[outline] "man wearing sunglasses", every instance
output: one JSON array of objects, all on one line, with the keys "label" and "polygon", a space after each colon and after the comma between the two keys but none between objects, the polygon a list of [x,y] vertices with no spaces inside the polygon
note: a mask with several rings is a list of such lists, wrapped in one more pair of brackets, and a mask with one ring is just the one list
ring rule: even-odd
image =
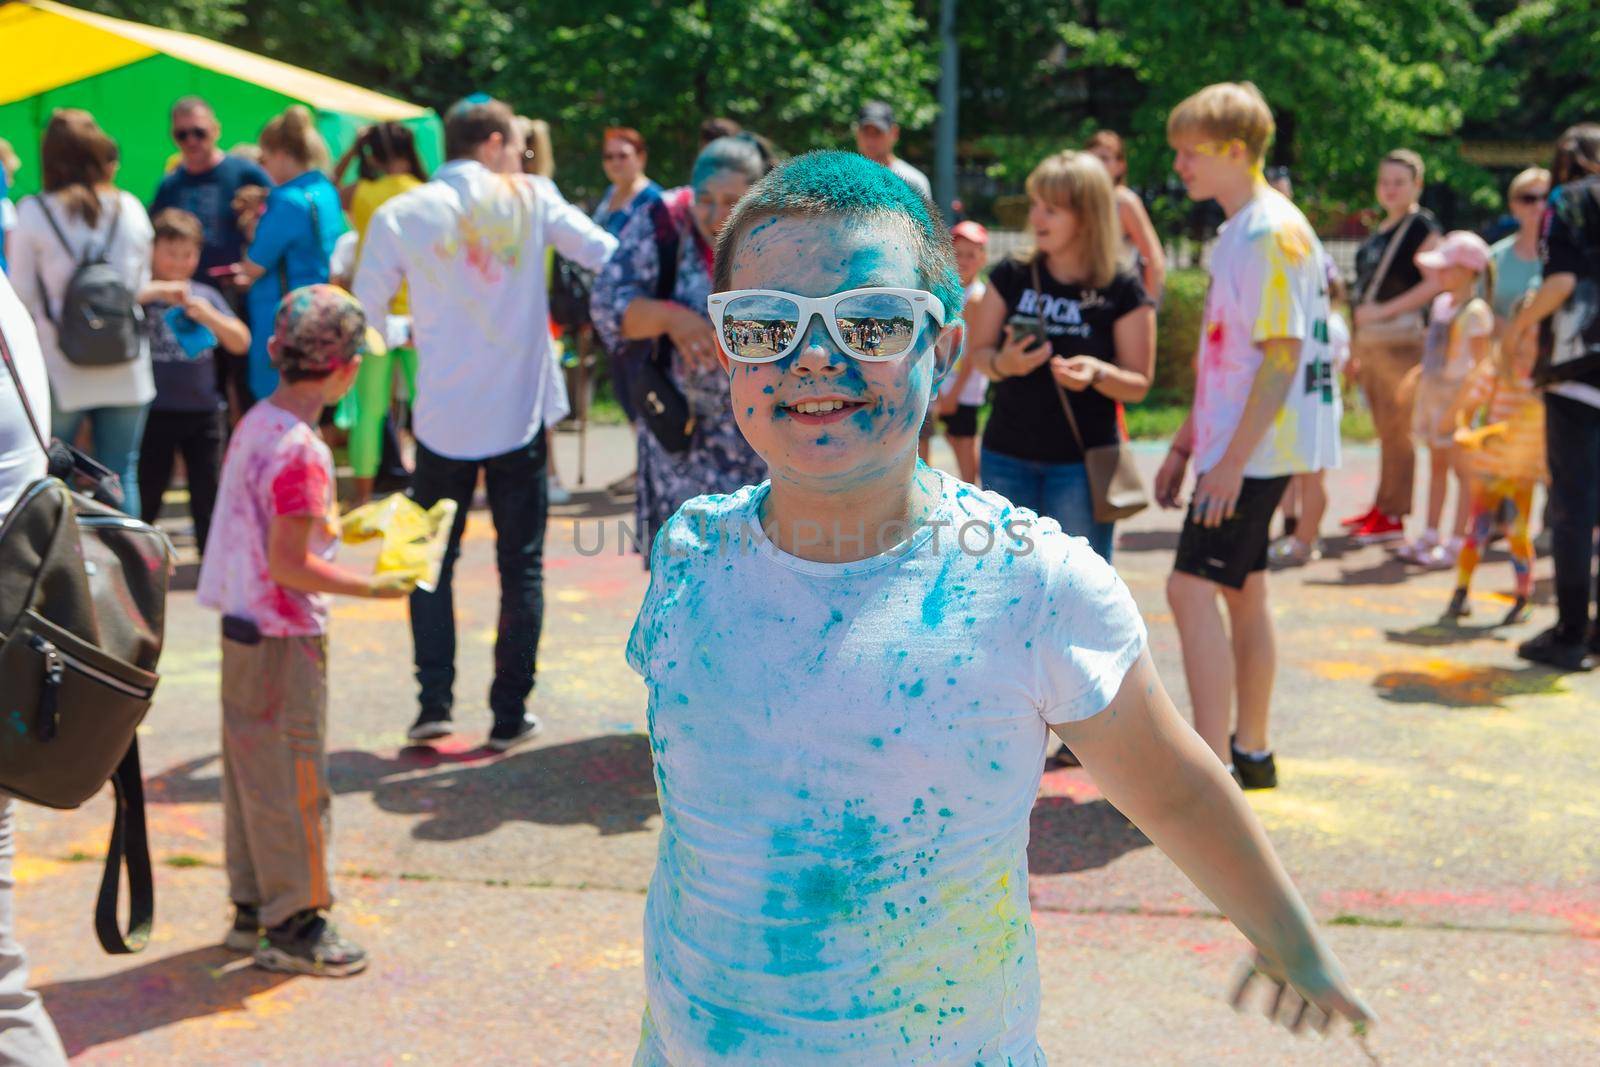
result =
[{"label": "man wearing sunglasses", "polygon": [[213,110],[202,98],[189,96],[179,99],[172,107],[170,132],[179,154],[179,164],[161,180],[150,209],[152,215],[168,207],[185,210],[200,218],[205,238],[194,278],[216,285],[221,282],[217,269],[239,262],[243,249],[243,238],[231,205],[236,191],[247,186],[269,187],[273,184],[263,167],[249,160],[226,154],[218,146],[220,127]]}]

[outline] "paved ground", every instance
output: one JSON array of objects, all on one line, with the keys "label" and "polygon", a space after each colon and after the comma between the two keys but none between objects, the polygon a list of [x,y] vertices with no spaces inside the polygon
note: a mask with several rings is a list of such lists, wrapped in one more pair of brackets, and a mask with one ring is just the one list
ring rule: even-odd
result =
[{"label": "paved ground", "polygon": [[[184,591],[174,595],[161,692],[142,735],[158,866],[158,932],[148,952],[134,959],[100,955],[89,923],[109,809],[103,799],[74,814],[21,810],[18,922],[46,1000],[75,1059],[86,1064],[610,1064],[628,1061],[641,1004],[639,922],[659,821],[643,731],[643,691],[619,653],[644,583],[637,560],[617,552],[618,507],[583,492],[552,524],[539,704],[550,730],[539,746],[495,759],[464,737],[437,752],[399,746],[413,710],[404,604],[344,601],[336,611],[330,741],[342,923],[373,952],[373,970],[343,983],[266,975],[215,947],[226,919],[218,792],[215,622]],[[1379,550],[1334,547],[1329,560],[1272,580],[1283,645],[1276,728],[1283,787],[1249,796],[1341,954],[1384,1018],[1366,1053],[1351,1040],[1294,1040],[1222,1003],[1243,954],[1243,941],[1077,770],[1048,772],[1033,819],[1032,882],[1044,983],[1044,1046],[1056,1062],[1255,1064],[1266,1062],[1436,1064],[1594,1063],[1600,1044],[1600,676],[1563,677],[1518,663],[1513,645],[1549,617],[1512,632],[1431,624],[1448,597],[1449,577],[1409,575]],[[491,532],[474,513],[458,583],[462,641],[459,719],[478,731],[489,724],[471,698],[486,691],[496,606]],[[1186,701],[1173,626],[1161,593],[1178,524],[1171,515],[1145,514],[1121,531],[1118,564],[1148,617],[1155,654],[1181,707]],[[1358,450],[1333,485],[1337,515],[1370,493],[1372,453]],[[589,482],[603,485],[628,459],[617,431],[598,431],[590,445]],[[1485,620],[1502,611],[1511,568],[1495,553],[1482,571],[1475,602]],[[557,450],[569,482],[576,477],[575,439],[563,435]]]}]

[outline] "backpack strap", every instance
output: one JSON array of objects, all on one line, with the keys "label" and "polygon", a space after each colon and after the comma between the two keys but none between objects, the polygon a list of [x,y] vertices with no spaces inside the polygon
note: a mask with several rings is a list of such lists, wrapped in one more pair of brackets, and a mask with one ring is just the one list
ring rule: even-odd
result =
[{"label": "backpack strap", "polygon": [[[146,946],[153,923],[153,880],[146,825],[144,791],[137,741],[135,737],[111,779],[115,802],[114,820],[96,906],[95,925],[98,940],[107,954],[136,954]],[[128,872],[129,918],[125,935],[118,921],[118,902],[121,874],[124,865]]]},{"label": "backpack strap", "polygon": [[118,233],[118,224],[120,220],[121,192],[117,191],[114,196],[112,207],[109,216],[109,222],[105,240],[91,261],[86,251],[85,261],[101,263],[105,262]]},{"label": "backpack strap", "polygon": [[48,458],[49,452],[49,444],[42,432],[38,421],[29,403],[28,396],[8,343],[5,337],[4,330],[0,327],[0,355],[16,387],[19,399],[36,440]]},{"label": "backpack strap", "polygon": [[[313,238],[319,253],[322,245],[322,241],[319,211],[314,197],[308,190],[306,198]],[[286,247],[283,254],[280,258],[277,270],[280,288],[280,301],[289,294],[289,280],[287,264],[288,252]]]}]

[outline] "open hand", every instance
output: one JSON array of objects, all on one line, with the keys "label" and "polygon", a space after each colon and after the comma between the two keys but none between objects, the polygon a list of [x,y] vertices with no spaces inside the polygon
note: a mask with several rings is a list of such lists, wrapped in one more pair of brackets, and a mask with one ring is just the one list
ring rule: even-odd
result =
[{"label": "open hand", "polygon": [[715,365],[717,339],[710,322],[702,316],[688,309],[680,307],[670,320],[667,333],[677,351],[694,366],[703,368]]},{"label": "open hand", "polygon": [[1215,467],[1201,475],[1196,484],[1194,495],[1195,516],[1199,525],[1207,527],[1218,527],[1234,515],[1242,489],[1243,477],[1242,471],[1224,463],[1218,463]]},{"label": "open hand", "polygon": [[1364,1036],[1369,1026],[1376,1021],[1376,1015],[1358,994],[1334,961],[1326,959],[1308,967],[1299,968],[1293,973],[1259,953],[1243,974],[1231,998],[1232,1007],[1242,1011],[1251,986],[1264,981],[1270,994],[1264,1009],[1268,1019],[1281,1024],[1297,1034],[1311,1027],[1324,1034],[1340,1018],[1349,1020],[1358,1036]]}]

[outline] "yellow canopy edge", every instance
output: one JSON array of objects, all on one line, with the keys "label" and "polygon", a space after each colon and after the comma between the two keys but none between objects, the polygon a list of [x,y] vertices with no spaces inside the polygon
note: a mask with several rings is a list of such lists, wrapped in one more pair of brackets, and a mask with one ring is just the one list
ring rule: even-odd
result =
[{"label": "yellow canopy edge", "polygon": [[39,93],[101,74],[152,56],[157,50],[148,44],[21,2],[0,6],[0,105],[31,97]]},{"label": "yellow canopy edge", "polygon": [[[158,52],[209,70],[268,88],[321,109],[341,112],[373,121],[397,121],[427,115],[425,108],[332,78],[197,36],[87,12],[47,0],[20,0],[0,10],[0,14],[17,7],[35,9],[123,39],[129,46],[141,48],[127,62]],[[49,88],[121,65],[114,63],[73,78],[62,78],[56,70]],[[13,98],[0,91],[0,104]],[[8,76],[0,70],[0,84],[4,84]],[[4,24],[0,22],[0,39],[4,38]],[[0,55],[9,51],[9,40]]]}]

